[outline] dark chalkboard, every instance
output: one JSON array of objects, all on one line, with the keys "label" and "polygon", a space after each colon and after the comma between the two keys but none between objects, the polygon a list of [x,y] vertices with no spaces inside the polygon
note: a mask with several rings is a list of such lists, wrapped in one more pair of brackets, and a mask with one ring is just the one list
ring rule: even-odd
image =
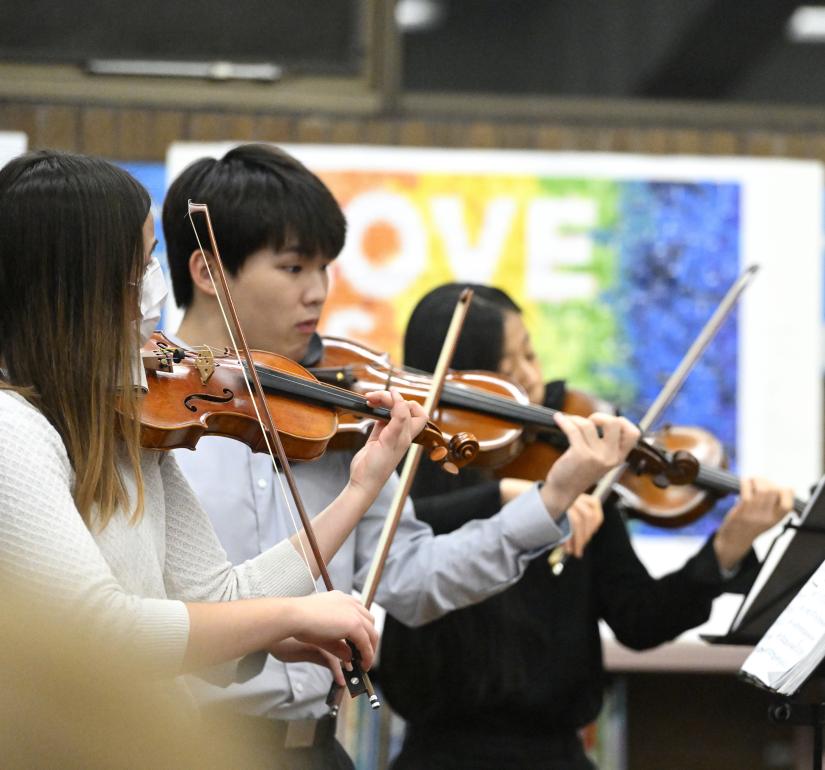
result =
[{"label": "dark chalkboard", "polygon": [[17,61],[82,64],[91,59],[135,59],[195,61],[272,62],[291,70],[334,73],[356,71],[360,62],[361,3],[357,0],[207,0],[199,2],[175,0],[3,0],[0,4],[0,59]]}]

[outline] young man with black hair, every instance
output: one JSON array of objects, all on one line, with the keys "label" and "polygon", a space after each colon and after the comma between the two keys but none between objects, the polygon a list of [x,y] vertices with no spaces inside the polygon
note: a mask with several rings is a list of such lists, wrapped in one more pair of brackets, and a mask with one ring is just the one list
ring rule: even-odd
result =
[{"label": "young man with black hair", "polygon": [[[176,301],[186,309],[177,336],[183,344],[229,345],[206,265],[211,256],[200,251],[185,213],[189,198],[208,204],[237,309],[250,346],[289,356],[310,365],[320,357],[320,341],[315,332],[328,289],[327,267],[344,244],[345,222],[339,206],[323,183],[290,155],[266,145],[244,145],[229,152],[221,160],[203,159],[189,166],[171,185],[164,205],[163,224]],[[558,461],[542,486],[533,486],[489,519],[474,521],[448,535],[435,537],[429,527],[416,519],[408,503],[388,557],[376,600],[404,623],[417,626],[505,589],[520,578],[532,557],[568,536],[569,525],[564,511],[571,502],[635,444],[639,432],[624,419],[604,416],[604,439],[598,438],[594,421],[563,417],[559,424],[571,438],[571,449]],[[252,454],[244,444],[220,438],[204,438],[195,453],[177,452],[180,465],[210,515],[231,561],[244,562],[289,533],[289,514],[268,456]],[[325,697],[332,679],[328,671],[310,664],[286,664],[269,657],[262,675],[222,690],[202,686],[204,700],[228,702],[269,734],[269,745],[287,747],[286,767],[352,767],[333,735],[334,723],[326,717]],[[328,566],[335,588],[346,591],[363,585],[395,486],[393,478]],[[309,510],[319,510],[346,485],[351,454],[329,450],[319,461],[294,466],[295,476]],[[410,665],[426,665],[426,661],[410,661]]]}]

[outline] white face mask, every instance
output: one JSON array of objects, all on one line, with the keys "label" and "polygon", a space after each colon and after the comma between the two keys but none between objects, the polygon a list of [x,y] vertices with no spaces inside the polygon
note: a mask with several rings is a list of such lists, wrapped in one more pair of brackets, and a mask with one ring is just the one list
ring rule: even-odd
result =
[{"label": "white face mask", "polygon": [[167,287],[162,268],[156,257],[152,257],[146,267],[141,286],[140,311],[141,316],[140,327],[140,335],[141,345],[146,344],[158,326],[168,293]]},{"label": "white face mask", "polygon": [[[146,267],[141,286],[140,309],[140,341],[141,347],[148,342],[159,323],[168,292],[162,268],[156,257],[152,257]],[[148,384],[139,349],[135,356],[133,364],[133,382],[136,387],[147,393]]]}]

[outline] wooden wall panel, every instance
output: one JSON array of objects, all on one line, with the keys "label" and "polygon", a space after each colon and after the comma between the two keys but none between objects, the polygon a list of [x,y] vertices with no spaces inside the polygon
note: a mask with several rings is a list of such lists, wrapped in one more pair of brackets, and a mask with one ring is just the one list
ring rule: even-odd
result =
[{"label": "wooden wall panel", "polygon": [[263,115],[258,117],[256,128],[256,139],[269,142],[288,142],[293,135],[293,119],[291,116],[279,115]]},{"label": "wooden wall panel", "polygon": [[78,107],[46,104],[35,107],[34,133],[29,135],[29,141],[32,146],[62,150],[78,150],[82,145],[79,127],[81,108]]},{"label": "wooden wall panel", "polygon": [[165,159],[166,150],[171,143],[189,135],[189,117],[186,113],[170,110],[158,110],[150,113],[143,111],[145,119],[149,122],[148,130],[145,135],[137,137],[140,143],[139,148],[135,148],[133,144],[127,143],[125,131],[121,129],[122,143],[121,151],[126,158],[137,149],[141,154],[131,156],[136,160],[144,160]]},{"label": "wooden wall panel", "polygon": [[327,116],[304,116],[294,122],[292,134],[290,141],[305,143],[328,143],[331,132],[331,125],[335,118]]},{"label": "wooden wall panel", "polygon": [[80,141],[83,152],[89,154],[102,156],[108,158],[118,158],[120,149],[119,132],[120,116],[117,111],[111,108],[90,108],[80,111],[79,115],[80,125]]},{"label": "wooden wall panel", "polygon": [[396,121],[386,118],[372,118],[362,119],[358,118],[361,132],[361,142],[366,144],[381,145],[393,145],[401,143],[398,138]]},{"label": "wooden wall panel", "polygon": [[34,136],[36,132],[36,107],[30,104],[10,103],[0,104],[0,128],[7,130],[22,131],[28,135],[30,144],[32,144]]},{"label": "wooden wall panel", "polygon": [[656,125],[649,115],[635,125],[626,113],[611,121],[606,107],[605,117],[592,114],[570,118],[484,118],[476,114],[465,117],[452,114],[384,115],[264,112],[257,110],[212,110],[144,108],[111,104],[93,106],[0,100],[0,130],[19,130],[28,133],[31,147],[49,147],[96,154],[124,160],[163,161],[168,144],[177,140],[215,141],[232,139],[252,141],[338,143],[356,144],[531,149],[648,153],[777,156],[825,160],[825,128],[790,121],[786,131],[741,123],[733,127],[721,127],[718,120],[704,128],[695,121],[690,126]]}]

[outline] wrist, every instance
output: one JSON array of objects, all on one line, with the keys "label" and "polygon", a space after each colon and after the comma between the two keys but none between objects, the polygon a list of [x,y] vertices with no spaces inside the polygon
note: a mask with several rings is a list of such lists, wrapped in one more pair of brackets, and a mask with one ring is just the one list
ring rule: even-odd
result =
[{"label": "wrist", "polygon": [[566,500],[563,494],[560,493],[550,481],[539,482],[539,494],[546,509],[553,520],[558,521],[564,512],[569,506],[572,500]]},{"label": "wrist", "polygon": [[714,534],[713,544],[714,552],[720,569],[724,571],[731,571],[737,566],[744,556],[745,552],[733,542],[722,527]]},{"label": "wrist", "polygon": [[269,644],[273,645],[285,639],[300,633],[303,629],[305,624],[304,619],[305,614],[303,604],[305,597],[271,597],[266,599],[267,605],[265,609],[269,628]]},{"label": "wrist", "polygon": [[351,511],[356,514],[359,519],[373,503],[380,491],[380,487],[372,484],[366,484],[350,479],[339,496],[339,500]]}]

